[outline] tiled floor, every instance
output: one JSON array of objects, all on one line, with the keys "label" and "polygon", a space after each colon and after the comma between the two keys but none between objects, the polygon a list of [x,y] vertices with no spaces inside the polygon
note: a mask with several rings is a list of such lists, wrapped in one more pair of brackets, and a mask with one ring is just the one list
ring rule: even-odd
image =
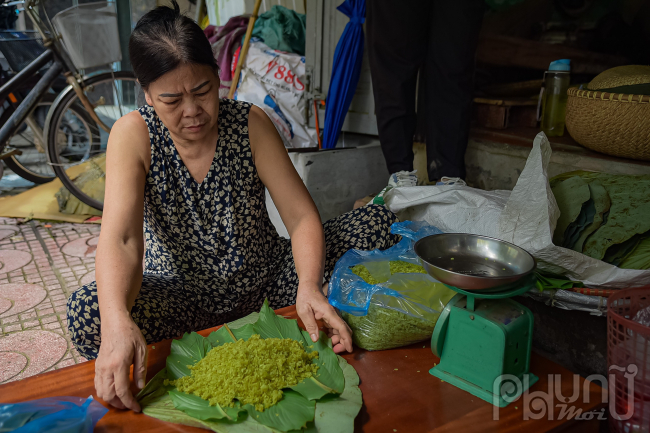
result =
[{"label": "tiled floor", "polygon": [[22,379],[43,372],[85,361],[72,347],[68,335],[65,311],[67,297],[81,285],[94,280],[95,252],[100,226],[95,224],[46,223],[35,221],[23,222],[7,218],[0,218],[0,383]]}]

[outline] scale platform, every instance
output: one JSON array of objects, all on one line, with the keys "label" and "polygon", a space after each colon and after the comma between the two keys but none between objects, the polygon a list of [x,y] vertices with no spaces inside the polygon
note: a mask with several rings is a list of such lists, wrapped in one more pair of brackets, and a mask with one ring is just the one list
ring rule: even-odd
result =
[{"label": "scale platform", "polygon": [[[525,250],[502,241],[477,235],[457,234],[445,234],[426,237],[416,243],[415,248],[429,274],[457,292],[443,310],[435,326],[431,342],[433,352],[441,361],[430,370],[431,374],[496,406],[505,407],[519,396],[539,379],[529,371],[533,330],[533,315],[529,309],[509,298],[525,293],[535,286],[535,261]],[[458,272],[468,267],[480,268],[481,273]],[[457,286],[476,288],[470,291]],[[458,259],[453,263],[450,258]]]}]

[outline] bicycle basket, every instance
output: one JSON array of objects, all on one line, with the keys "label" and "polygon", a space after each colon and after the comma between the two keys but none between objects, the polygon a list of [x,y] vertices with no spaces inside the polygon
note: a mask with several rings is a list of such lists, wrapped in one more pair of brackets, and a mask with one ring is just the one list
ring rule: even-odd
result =
[{"label": "bicycle basket", "polygon": [[94,2],[71,7],[60,12],[53,17],[52,21],[57,31],[61,34],[63,41],[73,63],[78,69],[82,69],[105,65],[115,62],[120,61],[122,57],[118,32],[117,15],[114,2]]},{"label": "bicycle basket", "polygon": [[36,58],[45,51],[40,34],[35,31],[0,31],[0,50],[7,61],[10,67],[14,72],[18,72],[24,68]]}]

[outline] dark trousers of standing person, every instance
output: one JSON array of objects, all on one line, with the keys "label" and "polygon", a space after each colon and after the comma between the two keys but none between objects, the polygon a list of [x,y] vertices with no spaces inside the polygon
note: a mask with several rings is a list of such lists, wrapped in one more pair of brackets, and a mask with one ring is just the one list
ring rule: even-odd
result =
[{"label": "dark trousers of standing person", "polygon": [[464,157],[468,141],[472,102],[475,53],[485,6],[484,0],[402,0],[398,2],[387,0],[368,0],[366,26],[369,56],[379,136],[384,156],[390,173],[413,170],[413,141],[416,125],[416,87],[418,71],[422,65],[426,78],[426,145],[428,176],[432,182],[443,176],[465,178]]}]

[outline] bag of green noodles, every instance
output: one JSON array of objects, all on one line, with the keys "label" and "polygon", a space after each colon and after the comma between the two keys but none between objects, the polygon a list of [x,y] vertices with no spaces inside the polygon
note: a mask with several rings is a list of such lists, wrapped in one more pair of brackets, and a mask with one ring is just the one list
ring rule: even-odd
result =
[{"label": "bag of green noodles", "polygon": [[367,251],[352,250],[343,255],[336,265],[329,284],[328,298],[331,305],[337,308],[352,330],[354,345],[367,350],[382,350],[404,346],[430,339],[442,309],[456,293],[426,274],[413,250],[414,243],[421,238],[429,235],[442,233],[439,229],[419,222],[394,223],[391,229],[392,233],[403,235],[403,239],[396,245],[384,251],[377,250]]}]

